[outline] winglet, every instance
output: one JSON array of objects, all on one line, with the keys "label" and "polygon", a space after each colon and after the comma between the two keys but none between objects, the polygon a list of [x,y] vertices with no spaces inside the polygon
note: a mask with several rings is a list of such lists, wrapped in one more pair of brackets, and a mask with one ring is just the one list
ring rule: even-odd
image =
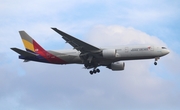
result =
[{"label": "winglet", "polygon": [[[69,34],[62,32],[64,31],[61,31],[56,28],[50,28],[52,29],[58,33],[59,34],[63,36],[63,37],[65,36],[69,36],[71,35],[67,35]],[[72,37],[73,36],[71,36],[71,37]]]},{"label": "winglet", "polygon": [[50,28],[52,29],[63,37],[64,40],[65,38],[66,42],[72,41],[68,38],[66,37],[70,37],[76,40],[80,40],[76,38],[60,30],[56,28]]}]

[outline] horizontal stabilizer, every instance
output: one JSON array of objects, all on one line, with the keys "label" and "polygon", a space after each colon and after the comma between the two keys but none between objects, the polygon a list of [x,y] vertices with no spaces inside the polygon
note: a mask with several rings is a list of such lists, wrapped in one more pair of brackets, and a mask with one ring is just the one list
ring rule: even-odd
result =
[{"label": "horizontal stabilizer", "polygon": [[12,50],[16,52],[25,57],[35,57],[39,55],[26,51],[16,48],[11,48]]}]

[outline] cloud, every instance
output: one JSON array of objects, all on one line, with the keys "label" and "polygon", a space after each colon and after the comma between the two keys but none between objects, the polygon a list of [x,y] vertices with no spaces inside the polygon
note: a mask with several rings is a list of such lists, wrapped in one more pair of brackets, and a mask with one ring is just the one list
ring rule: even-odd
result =
[{"label": "cloud", "polygon": [[[165,45],[161,40],[154,36],[151,36],[145,33],[135,29],[131,27],[126,28],[126,27],[114,25],[110,26],[106,26],[101,25],[97,26],[89,33],[89,36],[91,36],[91,41],[97,45],[107,45],[105,46],[112,45],[112,43],[115,47],[117,45],[121,45],[144,44],[161,45]],[[102,41],[103,38],[103,43]]]},{"label": "cloud", "polygon": [[[1,1],[0,8],[1,18],[0,35],[0,89],[0,109],[6,110],[10,109],[21,110],[28,109],[37,110],[41,109],[45,110],[54,109],[52,110],[67,109],[87,109],[91,110],[108,109],[166,109],[178,109],[180,100],[177,98],[180,96],[179,87],[179,70],[178,66],[180,61],[178,51],[174,51],[174,43],[175,41],[178,46],[178,40],[172,40],[169,36],[179,35],[172,30],[179,28],[170,27],[173,23],[176,27],[179,16],[179,2],[175,1],[168,2],[164,0],[154,2],[154,1],[133,0],[125,1],[78,1],[74,0],[68,1],[60,0],[46,1],[26,1],[18,0],[15,2],[8,0],[4,1]],[[154,67],[153,60],[137,61],[125,61],[126,65],[125,70],[114,72],[104,67],[100,67],[102,73],[90,76],[88,70],[82,69],[83,65],[54,65],[31,62],[23,63],[22,60],[17,59],[17,54],[9,49],[11,47],[15,47],[24,48],[18,33],[19,30],[24,30],[40,44],[47,49],[56,49],[63,48],[65,44],[61,37],[50,29],[52,26],[57,27],[70,34],[96,46],[101,47],[135,44],[147,44],[161,45],[171,47],[171,53],[158,61],[158,66]],[[167,45],[166,39],[169,41]]]},{"label": "cloud", "polygon": [[171,55],[170,53],[166,58],[166,61],[163,61],[164,64],[166,68],[168,68],[167,72],[168,71],[170,73],[178,76],[177,79],[179,76],[180,67],[179,69],[180,62],[180,58],[179,54],[175,53],[177,52],[171,51]]},{"label": "cloud", "polygon": [[[177,98],[180,94],[178,93],[179,89],[177,87],[176,83],[165,79],[161,77],[156,76],[156,71],[152,71],[151,65],[153,65],[153,61],[132,61],[126,62],[126,67],[124,71],[113,72],[106,68],[101,68],[101,73],[91,76],[87,70],[81,69],[84,66],[80,65],[54,65],[30,62],[26,63],[21,63],[21,60],[18,59],[9,64],[0,68],[1,72],[0,76],[1,80],[1,91],[0,101],[2,105],[1,108],[6,108],[8,102],[8,109],[16,108],[19,109],[34,109],[32,110],[41,109],[47,110],[50,109],[90,109],[136,109],[162,109],[171,107],[175,109],[179,107],[179,99]],[[96,45],[96,44],[104,46],[107,44],[112,44],[116,45],[121,44],[143,44],[147,43],[160,44],[165,44],[161,40],[156,37],[151,36],[145,33],[138,30],[132,28],[128,28],[120,26],[105,26],[101,25],[93,28],[89,33],[90,33],[88,37],[90,42]],[[163,61],[167,64],[167,59]]]},{"label": "cloud", "polygon": [[[126,68],[125,73],[123,71],[123,74],[128,74],[130,75],[124,76],[119,79],[121,87],[120,88],[124,90],[127,94],[132,95],[129,97],[133,98],[130,100],[136,100],[138,103],[134,102],[132,102],[137,104],[131,104],[134,106],[139,104],[139,103],[143,103],[147,108],[151,106],[157,107],[161,107],[157,104],[163,105],[171,103],[172,105],[175,101],[180,101],[175,98],[175,97],[180,95],[178,94],[171,94],[173,93],[171,92],[178,87],[175,82],[170,82],[165,79],[163,79],[160,77],[155,77],[152,75],[156,74],[160,71],[155,71],[150,70],[151,67],[150,62],[136,61],[127,64],[126,62]],[[116,45],[121,44],[125,45],[126,44],[149,44],[162,45],[166,45],[161,40],[154,36],[150,36],[145,33],[135,29],[131,28],[127,28],[120,26],[102,26],[102,25],[94,28],[90,33],[91,42],[96,45],[101,45],[108,46],[111,44]],[[180,59],[174,53],[170,54],[171,58],[166,57],[166,60],[162,59],[165,66],[164,71],[161,71],[162,72],[166,71],[170,69],[170,67],[165,64],[173,64],[168,61],[172,60],[172,56],[178,61],[173,61],[179,64]],[[178,68],[174,66],[171,69],[178,70]],[[170,76],[175,76],[170,73],[167,74]],[[173,103],[172,103],[167,100],[173,100]],[[173,90],[169,90],[170,87]]]}]

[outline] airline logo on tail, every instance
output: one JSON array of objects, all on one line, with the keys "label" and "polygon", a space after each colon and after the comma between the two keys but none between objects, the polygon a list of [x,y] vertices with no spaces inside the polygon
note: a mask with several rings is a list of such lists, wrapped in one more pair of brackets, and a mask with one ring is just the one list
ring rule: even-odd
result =
[{"label": "airline logo on tail", "polygon": [[44,52],[46,51],[33,39],[25,32],[23,31],[18,32],[20,33],[23,43],[27,51],[34,52],[32,53],[37,53],[41,55],[42,55],[43,51]]}]

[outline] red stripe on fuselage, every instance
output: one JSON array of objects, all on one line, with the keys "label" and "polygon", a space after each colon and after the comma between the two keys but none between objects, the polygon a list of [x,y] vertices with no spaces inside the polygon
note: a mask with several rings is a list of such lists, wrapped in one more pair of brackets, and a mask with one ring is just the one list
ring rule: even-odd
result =
[{"label": "red stripe on fuselage", "polygon": [[42,48],[37,42],[33,40],[33,42],[35,53],[39,54],[41,56],[46,59],[49,63],[60,64],[66,64],[68,63],[63,60],[59,58],[52,54],[51,54]]}]

